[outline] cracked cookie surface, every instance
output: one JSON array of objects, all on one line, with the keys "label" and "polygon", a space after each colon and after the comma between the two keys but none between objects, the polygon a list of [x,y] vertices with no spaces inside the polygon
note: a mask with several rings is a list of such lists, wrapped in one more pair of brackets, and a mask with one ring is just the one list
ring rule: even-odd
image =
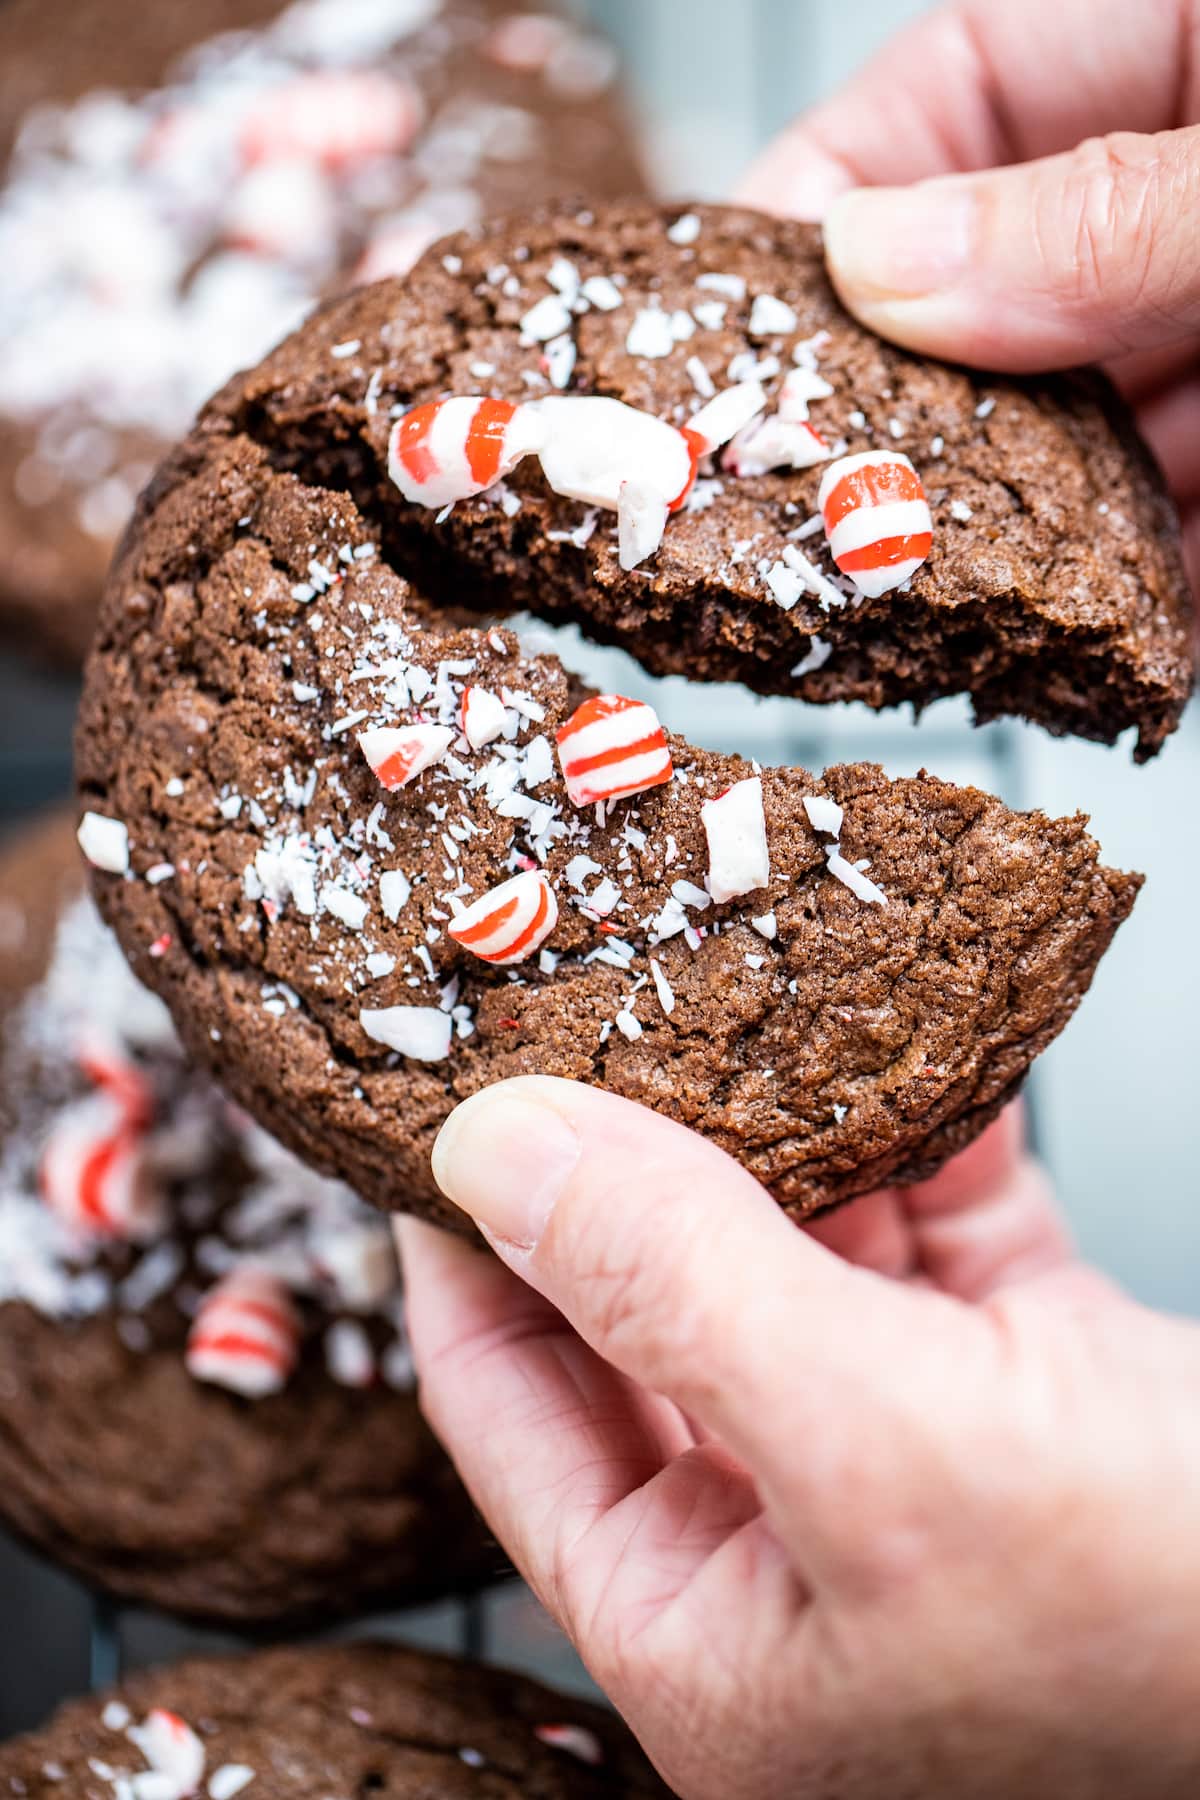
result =
[{"label": "cracked cookie surface", "polygon": [[[730,208],[696,206],[683,242],[671,241],[679,210],[622,202],[580,212],[556,208],[442,241],[405,282],[350,296],[310,325],[300,356],[293,342],[231,390],[225,401],[285,465],[300,447],[310,479],[324,465],[382,517],[396,564],[429,587],[457,586],[465,603],[577,619],[593,636],[621,644],[650,668],[819,701],[858,699],[877,707],[967,692],[979,720],[1021,713],[1052,730],[1107,741],[1135,728],[1138,758],[1153,756],[1178,722],[1192,685],[1191,608],[1174,509],[1128,411],[1104,377],[1090,371],[1027,380],[989,375],[916,358],[865,331],[843,311],[827,279],[818,229]],[[718,461],[642,568],[621,570],[613,518],[551,493],[530,458],[500,488],[456,506],[448,518],[402,502],[386,480],[386,445],[394,411],[450,393],[528,400],[556,391],[609,395],[681,426],[711,391],[757,374],[774,408],[784,375],[797,358],[812,377],[809,416],[833,455],[902,451],[922,476],[934,519],[933,551],[905,589],[859,603],[845,581],[843,606],[802,591],[784,559],[797,548],[837,582],[816,514],[823,464],[804,470],[735,477]]]},{"label": "cracked cookie surface", "polygon": [[[185,1041],[260,1121],[313,1165],[339,1174],[369,1200],[462,1226],[433,1185],[428,1154],[451,1107],[487,1082],[536,1071],[596,1082],[701,1130],[751,1168],[796,1215],[932,1170],[984,1126],[1074,1011],[1140,882],[1102,867],[1081,818],[1053,821],[927,776],[892,782],[871,765],[761,772],[771,878],[759,891],[719,906],[709,901],[702,801],[753,772],[747,763],[672,740],[673,780],[608,809],[604,821],[569,804],[552,745],[580,692],[553,657],[525,655],[511,630],[458,626],[450,616],[472,573],[421,594],[391,565],[386,530],[337,458],[359,456],[352,420],[302,409],[269,448],[242,428],[264,387],[300,394],[326,349],[326,317],[217,399],[147,492],[113,574],[78,725],[77,764],[82,804],[127,828],[129,871],[94,874],[96,898],[140,977],[167,999]],[[558,894],[559,922],[536,958],[509,969],[489,967],[448,936],[455,911],[527,864],[543,868]],[[504,697],[511,735],[475,753],[463,741],[406,788],[386,794],[355,743],[356,730],[425,719],[454,727],[468,681]],[[411,1007],[447,1013],[453,1034],[443,1060],[414,1062],[368,1034],[363,1016]],[[812,828],[804,801],[829,796],[844,809],[841,854],[868,866],[888,905],[868,905],[830,872],[828,836]],[[385,302],[373,291],[360,298],[365,317]]]},{"label": "cracked cookie surface", "polygon": [[93,1800],[119,1778],[144,1769],[143,1756],[127,1736],[153,1708],[165,1708],[200,1738],[209,1793],[247,1791],[266,1800],[325,1800],[328,1795],[363,1796],[375,1791],[406,1800],[598,1800],[605,1795],[667,1797],[667,1791],[614,1714],[514,1673],[390,1645],[360,1644],[265,1651],[240,1657],[187,1660],[173,1667],[131,1675],[111,1693],[70,1702],[42,1729],[0,1746],[0,1791],[49,1800]]}]

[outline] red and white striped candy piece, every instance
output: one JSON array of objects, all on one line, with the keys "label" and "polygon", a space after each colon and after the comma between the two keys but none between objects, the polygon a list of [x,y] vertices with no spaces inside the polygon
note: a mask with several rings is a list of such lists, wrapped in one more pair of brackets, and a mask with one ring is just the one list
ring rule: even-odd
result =
[{"label": "red and white striped candy piece", "polygon": [[185,1800],[186,1795],[194,1795],[202,1780],[205,1751],[200,1738],[177,1712],[167,1712],[166,1706],[154,1706],[140,1724],[132,1724],[125,1736],[139,1748],[156,1775],[164,1775],[171,1786],[171,1800]]},{"label": "red and white striped candy piece", "polygon": [[478,751],[497,739],[503,734],[507,718],[507,710],[502,701],[490,691],[478,686],[468,686],[464,689],[460,709],[460,728],[472,749]]},{"label": "red and white striped candy piece", "polygon": [[826,469],[817,497],[834,561],[867,598],[877,598],[905,582],[928,557],[932,543],[932,519],[923,485],[907,455],[879,449],[842,458]]},{"label": "red and white striped candy piece", "polygon": [[637,793],[671,780],[673,767],[666,737],[655,711],[648,704],[621,696],[605,695],[587,699],[557,733],[558,753],[570,800],[580,807]]},{"label": "red and white striped candy piece", "polygon": [[443,760],[456,734],[451,728],[420,722],[411,726],[372,728],[357,734],[357,740],[365,758],[383,787],[390,792],[402,788],[431,766]]},{"label": "red and white striped candy piece", "polygon": [[738,434],[724,455],[723,465],[740,478],[760,476],[782,468],[800,470],[828,460],[831,451],[811,422],[787,419],[777,414],[756,422]]},{"label": "red and white striped candy piece", "polygon": [[116,1103],[131,1127],[145,1129],[156,1111],[154,1090],[144,1070],[113,1040],[92,1028],[81,1033],[76,1046],[76,1058],[84,1074]]},{"label": "red and white striped candy piece", "polygon": [[523,962],[547,939],[558,920],[557,900],[547,878],[541,870],[524,871],[497,886],[455,916],[447,928],[448,935],[484,961],[501,966]]},{"label": "red and white striped candy piece", "polygon": [[535,405],[523,405],[494,398],[452,397],[413,408],[395,424],[389,442],[389,475],[407,501],[438,509],[481,493],[512,472],[524,457],[541,449],[546,430]]},{"label": "red and white striped candy piece", "polygon": [[182,1718],[165,1708],[153,1708],[141,1725],[129,1727],[127,1735],[140,1751],[151,1769],[169,1781],[173,1800],[183,1800],[199,1788],[204,1773],[206,1754],[202,1740]]},{"label": "red and white striped candy piece", "polygon": [[590,1729],[574,1724],[547,1724],[534,1727],[534,1735],[543,1743],[550,1747],[561,1750],[592,1766],[601,1766],[604,1761],[604,1750],[599,1738]]},{"label": "red and white striped candy piece", "polygon": [[341,171],[372,159],[404,152],[419,131],[423,115],[419,94],[408,82],[372,71],[328,71],[303,74],[264,93],[249,110],[242,124],[240,139],[241,156],[251,165],[276,160],[305,160],[319,163],[331,171]]},{"label": "red and white striped candy piece", "polygon": [[766,886],[770,879],[770,862],[763,802],[761,777],[751,777],[738,782],[701,806],[701,816],[709,851],[708,889],[715,902],[721,903]]},{"label": "red and white striped candy piece", "polygon": [[144,1136],[130,1121],[123,1107],[102,1093],[66,1109],[59,1115],[43,1152],[39,1173],[42,1195],[47,1205],[69,1228],[86,1236],[134,1242],[149,1241],[161,1230],[164,1199],[148,1165]]},{"label": "red and white striped candy piece", "polygon": [[246,1264],[229,1272],[204,1296],[189,1335],[185,1360],[189,1372],[198,1379],[249,1397],[260,1397],[282,1390],[298,1359],[300,1330],[298,1317],[286,1287],[270,1272]]}]

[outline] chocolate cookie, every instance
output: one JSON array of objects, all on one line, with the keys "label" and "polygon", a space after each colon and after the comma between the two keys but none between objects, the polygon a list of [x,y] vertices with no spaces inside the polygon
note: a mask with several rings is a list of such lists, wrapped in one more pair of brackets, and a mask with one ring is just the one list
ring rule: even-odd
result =
[{"label": "chocolate cookie", "polygon": [[[820,701],[860,699],[875,707],[968,692],[979,720],[1010,713],[1106,742],[1135,727],[1139,758],[1154,754],[1177,723],[1191,688],[1190,605],[1174,511],[1128,413],[1104,378],[1093,372],[1024,380],[968,372],[911,356],[868,334],[843,311],[828,283],[817,229],[714,206],[685,213],[620,203],[511,219],[438,245],[407,282],[343,301],[227,397],[229,414],[282,465],[351,489],[398,567],[437,598],[578,620],[592,636],[619,643],[651,668]],[[622,556],[604,475],[651,478],[650,446],[618,441],[615,409],[543,404],[545,428],[587,443],[608,432],[615,472],[585,467],[558,444],[549,483],[531,454],[504,480],[443,512],[438,482],[429,506],[406,504],[388,475],[389,440],[397,411],[449,395],[607,397],[678,427],[734,383],[757,418],[711,460],[655,542]],[[827,491],[848,459],[878,464],[894,533],[891,571],[864,570],[864,512],[826,540],[840,496]],[[661,500],[680,505],[668,446]],[[357,349],[339,364],[331,347],[350,340]]]},{"label": "chocolate cookie", "polygon": [[200,1659],[130,1676],[108,1695],[70,1701],[43,1729],[0,1746],[0,1795],[89,1800],[137,1792],[138,1775],[154,1770],[154,1795],[177,1800],[199,1790],[218,1800],[244,1792],[249,1800],[312,1800],[378,1791],[401,1800],[596,1800],[603,1796],[668,1796],[666,1790],[619,1721],[609,1712],[504,1671],[380,1643],[272,1650],[227,1659]]},{"label": "chocolate cookie", "polygon": [[[509,629],[453,627],[443,608],[473,598],[473,575],[420,592],[405,579],[391,537],[406,509],[382,496],[372,434],[389,423],[378,372],[364,352],[404,296],[392,286],[331,309],[217,399],[144,497],[109,586],[78,725],[77,766],[96,896],[139,975],[166,998],[191,1052],[211,1063],[250,1112],[312,1164],[339,1173],[370,1201],[459,1223],[432,1183],[428,1153],[454,1103],[496,1078],[537,1071],[596,1082],[698,1128],[742,1160],[796,1215],[935,1168],[991,1118],[1075,1009],[1139,881],[1103,868],[1081,818],[1054,821],[928,776],[894,782],[866,764],[833,769],[820,779],[666,741],[651,708],[616,699],[588,704],[553,657],[525,655]],[[361,348],[332,356],[331,320]]]},{"label": "chocolate cookie", "polygon": [[85,654],[113,542],[153,466],[215,384],[257,357],[298,321],[316,294],[407,267],[426,244],[495,210],[558,194],[642,192],[643,184],[614,87],[611,48],[548,6],[529,14],[495,0],[302,0],[282,11],[275,0],[163,0],[151,9],[130,0],[76,0],[67,8],[10,0],[0,10],[0,152],[7,160],[0,210],[6,276],[0,310],[0,628],[73,664]]},{"label": "chocolate cookie", "polygon": [[502,1564],[418,1413],[388,1227],[345,1188],[309,1174],[185,1065],[162,1003],[137,985],[85,895],[70,822],[60,816],[9,850],[0,867],[0,992],[3,996],[3,1165],[0,1183],[0,1516],[34,1546],[113,1594],[207,1619],[251,1624],[434,1596],[480,1578]]}]

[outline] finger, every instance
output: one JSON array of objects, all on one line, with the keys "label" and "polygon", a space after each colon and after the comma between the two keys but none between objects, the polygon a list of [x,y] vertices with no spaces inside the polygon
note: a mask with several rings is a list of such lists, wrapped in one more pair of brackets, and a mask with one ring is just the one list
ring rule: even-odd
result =
[{"label": "finger", "polygon": [[988,0],[933,9],[896,37],[842,89],[787,130],[754,165],[739,189],[744,202],[783,214],[820,219],[835,196],[856,185],[905,184],[948,172],[980,169],[1060,152],[1091,135],[1124,129],[1152,132],[1195,119],[1194,96],[1179,79],[1181,38],[1187,28],[1182,3],[1143,8],[1093,0],[1060,0],[1046,7],[998,7]]},{"label": "finger", "polygon": [[812,1221],[805,1226],[806,1233],[830,1251],[859,1267],[869,1269],[892,1280],[906,1280],[918,1273],[914,1235],[898,1193],[892,1189],[883,1189],[854,1200]]},{"label": "finger", "polygon": [[1200,127],[1150,136],[1125,133],[1087,141],[1071,153],[988,173],[944,177],[905,188],[862,188],[835,201],[824,221],[830,273],[845,304],[870,328],[914,350],[972,364],[1018,371],[1062,367],[1182,342],[1200,329],[1200,262],[1194,254],[1192,219],[1200,199]]},{"label": "finger", "polygon": [[641,1385],[666,1395],[727,1445],[755,1477],[769,1509],[787,1531],[804,1514],[804,1554],[819,1523],[843,1537],[845,1513],[832,1472],[844,1466],[863,1490],[875,1468],[917,1475],[913,1433],[923,1366],[936,1393],[945,1357],[971,1359],[971,1317],[933,1295],[919,1295],[850,1267],[795,1230],[755,1180],[711,1143],[634,1103],[582,1084],[529,1076],[485,1090],[457,1108],[435,1148],[434,1169],[442,1189],[488,1233],[504,1259],[558,1308],[595,1352]]},{"label": "finger", "polygon": [[555,1310],[491,1255],[431,1227],[407,1219],[396,1221],[406,1286],[406,1318],[416,1360],[422,1407],[492,1529],[527,1578],[561,1559],[596,1520],[691,1445],[691,1437],[671,1406],[639,1391],[584,1346]]},{"label": "finger", "polygon": [[592,1660],[601,1660],[617,1626],[667,1606],[694,1581],[708,1556],[761,1512],[753,1486],[728,1452],[716,1445],[695,1446],[670,1404],[640,1392],[580,1342],[551,1307],[493,1257],[430,1227],[405,1219],[396,1221],[406,1280],[408,1322],[419,1374],[422,1406],[491,1528],[529,1584]]}]

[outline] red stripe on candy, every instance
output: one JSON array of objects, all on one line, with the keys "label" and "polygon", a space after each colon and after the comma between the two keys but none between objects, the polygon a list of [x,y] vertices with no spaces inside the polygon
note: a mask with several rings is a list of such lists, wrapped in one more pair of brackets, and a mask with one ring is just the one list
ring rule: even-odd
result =
[{"label": "red stripe on candy", "polygon": [[932,536],[929,532],[883,539],[842,555],[838,560],[838,566],[844,573],[851,574],[857,571],[875,570],[896,565],[911,560],[924,561],[929,555],[932,544]]},{"label": "red stripe on candy", "polygon": [[490,487],[499,477],[503,456],[505,435],[517,409],[513,403],[488,397],[481,401],[468,432],[465,446],[468,463],[473,478],[482,488]]},{"label": "red stripe on candy", "polygon": [[863,507],[924,500],[925,496],[920,478],[912,468],[898,462],[883,462],[862,466],[848,473],[834,487],[825,501],[823,515],[827,533],[831,534],[838,523]]},{"label": "red stripe on candy", "polygon": [[566,765],[566,772],[572,776],[584,775],[598,769],[612,766],[665,747],[666,741],[664,732],[660,728],[635,742],[616,746],[591,756],[570,759]]},{"label": "red stripe on candy", "polygon": [[226,1353],[261,1360],[282,1371],[286,1371],[289,1362],[286,1354],[274,1347],[235,1331],[217,1332],[210,1335],[201,1334],[194,1337],[188,1347],[189,1353],[208,1352]]},{"label": "red stripe on candy", "polygon": [[450,927],[450,935],[466,947],[470,947],[489,936],[513,917],[520,905],[520,896],[516,895],[488,914],[475,925],[461,930]]}]

